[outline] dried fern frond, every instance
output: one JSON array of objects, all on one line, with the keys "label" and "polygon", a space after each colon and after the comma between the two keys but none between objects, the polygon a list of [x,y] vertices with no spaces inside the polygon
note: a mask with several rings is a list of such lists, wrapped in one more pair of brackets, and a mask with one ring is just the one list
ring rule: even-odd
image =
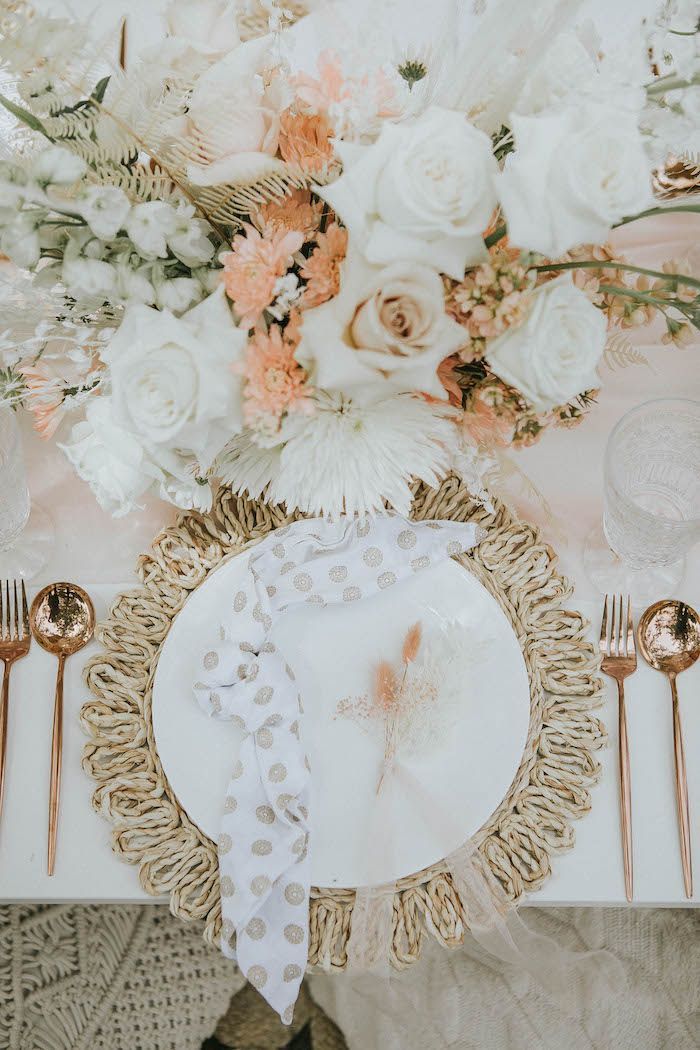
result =
[{"label": "dried fern frond", "polygon": [[604,349],[603,361],[613,371],[628,367],[632,365],[644,365],[650,368],[652,367],[645,355],[632,344],[627,336],[622,333],[618,332],[610,335]]}]

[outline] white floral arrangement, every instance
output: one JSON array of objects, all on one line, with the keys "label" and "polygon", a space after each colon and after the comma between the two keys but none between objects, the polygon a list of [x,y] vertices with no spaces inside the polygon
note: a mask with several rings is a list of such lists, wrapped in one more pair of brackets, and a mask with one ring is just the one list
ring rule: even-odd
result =
[{"label": "white floral arrangement", "polygon": [[633,266],[609,247],[610,231],[641,216],[672,210],[700,211],[693,199],[663,203],[652,196],[652,172],[669,153],[695,161],[698,135],[698,3],[669,1],[613,54],[604,52],[591,24],[575,22],[576,4],[435,0],[428,10],[411,0],[315,3],[310,13],[284,11],[268,0],[257,10],[225,0],[173,0],[166,15],[168,36],[127,70],[109,67],[84,26],[38,15],[20,0],[0,0],[1,102],[18,125],[0,163],[0,249],[17,267],[7,273],[0,338],[0,396],[28,409],[44,437],[58,435],[62,449],[103,507],[121,516],[152,491],[180,507],[207,510],[219,485],[312,514],[408,512],[412,478],[432,484],[456,468],[478,492],[494,448],[532,444],[547,427],[575,425],[593,404],[600,384],[598,366],[608,344],[619,361],[635,358],[623,331],[662,318],[665,342],[686,345],[700,323],[700,281],[682,259],[655,271]]}]

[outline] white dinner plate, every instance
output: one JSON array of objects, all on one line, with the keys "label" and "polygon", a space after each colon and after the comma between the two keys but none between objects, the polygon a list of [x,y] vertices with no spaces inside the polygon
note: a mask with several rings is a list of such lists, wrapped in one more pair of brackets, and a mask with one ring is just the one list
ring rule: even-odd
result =
[{"label": "white dinner plate", "polygon": [[[362,602],[323,609],[307,606],[283,615],[273,629],[274,640],[292,667],[304,701],[303,739],[312,768],[312,882],[325,888],[383,884],[418,871],[443,858],[476,832],[502,801],[519,767],[528,731],[530,704],[527,671],[516,636],[495,598],[464,568],[453,559],[425,570]],[[162,650],[154,683],[152,709],[156,747],[171,787],[189,818],[214,840],[218,838],[222,804],[243,735],[238,728],[208,717],[198,708],[192,689],[203,653],[213,645],[246,569],[247,553],[225,562],[193,593],[173,623]],[[448,634],[458,655],[459,689],[449,700],[438,695],[421,741],[420,724],[413,736],[413,749],[401,751],[399,760],[377,795],[384,753],[384,722],[338,713],[345,706],[357,711],[357,699],[370,694],[377,662],[400,660],[402,640],[411,624],[421,621],[425,645]]]}]

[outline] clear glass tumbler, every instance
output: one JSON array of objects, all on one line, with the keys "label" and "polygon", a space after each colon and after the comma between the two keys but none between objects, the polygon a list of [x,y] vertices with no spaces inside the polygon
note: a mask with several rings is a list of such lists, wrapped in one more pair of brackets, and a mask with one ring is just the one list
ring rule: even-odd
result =
[{"label": "clear glass tumbler", "polygon": [[0,401],[0,579],[23,577],[30,580],[44,567],[53,545],[53,529],[49,518],[41,509],[31,503],[27,481],[20,431],[16,413],[9,404]]},{"label": "clear glass tumbler", "polygon": [[686,399],[659,399],[642,404],[625,415],[611,433],[606,449],[604,475],[604,511],[602,523],[588,537],[584,551],[586,572],[602,593],[616,591],[644,600],[671,596],[683,578],[686,554],[700,539],[700,402]]}]

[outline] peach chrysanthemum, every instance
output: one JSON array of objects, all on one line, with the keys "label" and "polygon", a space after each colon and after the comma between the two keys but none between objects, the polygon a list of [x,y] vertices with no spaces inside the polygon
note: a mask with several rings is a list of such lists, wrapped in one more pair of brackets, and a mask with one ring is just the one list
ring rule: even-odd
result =
[{"label": "peach chrysanthemum", "polygon": [[348,238],[347,230],[336,223],[331,223],[326,232],[317,234],[317,246],[306,261],[300,272],[302,278],[308,282],[301,302],[305,308],[316,307],[337,295],[340,288],[340,265],[346,255]]},{"label": "peach chrysanthemum", "polygon": [[41,362],[33,366],[24,366],[20,368],[27,390],[27,401],[28,407],[34,418],[34,427],[43,439],[50,439],[54,435],[65,413],[63,389],[59,380]]},{"label": "peach chrysanthemum", "polygon": [[278,432],[285,414],[293,411],[307,413],[311,411],[310,389],[306,384],[307,374],[294,357],[298,342],[298,326],[295,322],[289,330],[282,331],[280,326],[272,325],[268,332],[257,331],[248,343],[244,362],[241,369],[246,381],[244,389],[244,420],[249,427],[268,436]]},{"label": "peach chrysanthemum", "polygon": [[299,167],[303,172],[320,175],[326,172],[332,163],[334,156],[332,141],[333,130],[326,116],[322,114],[310,115],[295,112],[291,109],[287,109],[281,115],[280,126],[279,149],[284,160]]},{"label": "peach chrysanthemum", "polygon": [[253,221],[263,236],[281,232],[297,232],[303,234],[305,242],[311,240],[318,230],[323,212],[323,202],[313,200],[309,190],[299,189],[282,199],[269,201],[259,207],[253,214]]},{"label": "peach chrysanthemum", "polygon": [[223,253],[220,258],[224,265],[223,278],[224,286],[243,325],[250,328],[254,327],[265,309],[272,304],[276,296],[277,280],[285,274],[292,263],[292,255],[301,248],[304,242],[303,234],[281,230],[266,231],[263,237],[251,224],[244,224],[245,235],[236,235],[230,252]]}]

